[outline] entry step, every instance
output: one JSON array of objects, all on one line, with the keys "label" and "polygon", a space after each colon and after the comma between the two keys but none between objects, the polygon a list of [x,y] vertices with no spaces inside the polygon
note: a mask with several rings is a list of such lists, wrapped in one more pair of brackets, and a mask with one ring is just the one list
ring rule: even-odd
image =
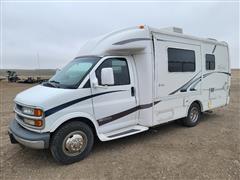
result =
[{"label": "entry step", "polygon": [[105,141],[115,139],[120,138],[131,135],[135,134],[148,130],[149,128],[144,126],[136,125],[135,126],[131,126],[126,128],[118,129],[120,130],[113,131],[109,133],[104,134],[100,134],[101,138],[101,140]]}]

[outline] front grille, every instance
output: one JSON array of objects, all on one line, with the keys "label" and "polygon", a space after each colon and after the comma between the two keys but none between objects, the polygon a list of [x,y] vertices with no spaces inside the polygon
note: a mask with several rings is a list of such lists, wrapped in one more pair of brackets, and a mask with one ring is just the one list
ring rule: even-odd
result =
[{"label": "front grille", "polygon": [[20,125],[25,128],[25,127],[29,127],[28,126],[23,120],[23,117],[19,115],[18,115],[16,112],[15,117],[16,120],[19,124]]},{"label": "front grille", "polygon": [[22,110],[23,106],[18,104],[16,104],[16,110],[19,110],[17,111],[22,112]]},{"label": "front grille", "polygon": [[16,114],[16,118],[19,120],[23,121],[24,118],[18,114]]}]

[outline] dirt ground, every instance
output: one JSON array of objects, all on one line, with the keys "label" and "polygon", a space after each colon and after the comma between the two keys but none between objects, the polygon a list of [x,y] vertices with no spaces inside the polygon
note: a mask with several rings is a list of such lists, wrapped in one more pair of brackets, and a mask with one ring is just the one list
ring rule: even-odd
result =
[{"label": "dirt ground", "polygon": [[233,179],[240,180],[240,174],[240,92],[240,71],[234,71],[232,76],[231,97],[231,101],[229,106],[215,110],[212,114],[204,113],[202,120],[199,125],[193,128],[189,128],[183,127],[175,123],[171,123],[153,128],[146,132],[125,138],[107,142],[99,142],[95,143],[92,153],[83,161],[70,165],[60,165],[55,162],[48,150],[33,150],[10,144],[7,132],[8,125],[10,121],[14,117],[13,110],[13,99],[17,93],[30,87],[32,85],[0,82],[1,97],[0,110],[0,137],[1,163],[0,172],[1,174],[0,179],[21,179],[25,180],[30,179],[190,179],[224,179]]}]

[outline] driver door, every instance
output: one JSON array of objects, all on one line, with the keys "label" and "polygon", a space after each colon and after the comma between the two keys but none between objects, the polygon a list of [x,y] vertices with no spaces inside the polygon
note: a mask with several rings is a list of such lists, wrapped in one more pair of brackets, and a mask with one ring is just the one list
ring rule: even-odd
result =
[{"label": "driver door", "polygon": [[[95,71],[91,75],[91,88],[93,96],[93,106],[95,117],[98,123],[101,128],[100,129],[101,133],[113,131],[128,126],[137,124],[137,112],[133,111],[136,106],[135,87],[134,78],[132,69],[132,61],[131,57],[107,57],[109,58],[102,59],[99,65]],[[101,70],[104,68],[112,68],[114,77],[114,85],[109,85],[103,86],[101,80]],[[95,78],[97,79],[98,85],[94,87],[93,84],[93,79]],[[98,94],[97,97],[93,95]]]}]

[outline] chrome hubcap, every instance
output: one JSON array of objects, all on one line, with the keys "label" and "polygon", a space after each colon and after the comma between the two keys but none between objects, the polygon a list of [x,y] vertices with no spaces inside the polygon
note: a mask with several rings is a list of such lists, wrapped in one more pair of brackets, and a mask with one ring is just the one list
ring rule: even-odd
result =
[{"label": "chrome hubcap", "polygon": [[190,112],[190,119],[192,122],[196,122],[198,120],[199,112],[197,108],[195,107],[193,107]]},{"label": "chrome hubcap", "polygon": [[86,148],[87,142],[87,137],[85,133],[81,131],[76,131],[72,132],[66,136],[63,142],[63,151],[66,155],[71,156],[75,156],[80,154]]}]

